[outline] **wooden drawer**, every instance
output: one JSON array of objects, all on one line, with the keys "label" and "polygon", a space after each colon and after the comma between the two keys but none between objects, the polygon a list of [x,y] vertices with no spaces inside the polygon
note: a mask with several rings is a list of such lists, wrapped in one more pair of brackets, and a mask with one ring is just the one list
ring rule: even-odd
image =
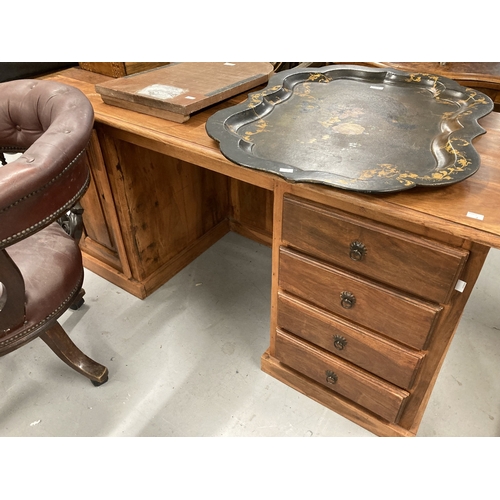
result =
[{"label": "wooden drawer", "polygon": [[398,386],[406,389],[410,388],[421,361],[424,357],[425,353],[408,349],[401,346],[358,326],[349,324],[341,319],[283,293],[278,294],[278,327],[304,339],[352,363]]},{"label": "wooden drawer", "polygon": [[448,302],[468,256],[467,251],[406,233],[360,218],[316,204],[285,196],[283,215],[283,242],[308,254],[418,296],[424,299],[444,304]]},{"label": "wooden drawer", "polygon": [[[434,327],[442,307],[403,295],[370,281],[365,280],[281,246],[279,268],[279,286],[288,292],[342,317],[395,339],[417,349],[423,349]],[[355,302],[350,308],[346,308],[348,300],[342,301],[341,295],[346,293],[351,294]]]},{"label": "wooden drawer", "polygon": [[387,382],[369,374],[338,358],[321,350],[302,340],[278,329],[276,333],[276,359],[321,384],[389,421],[395,423],[397,422],[409,393]]}]

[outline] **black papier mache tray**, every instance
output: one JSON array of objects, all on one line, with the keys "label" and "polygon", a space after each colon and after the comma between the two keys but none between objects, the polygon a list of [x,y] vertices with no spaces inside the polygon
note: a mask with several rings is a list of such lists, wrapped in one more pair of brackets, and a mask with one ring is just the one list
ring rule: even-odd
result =
[{"label": "black papier mache tray", "polygon": [[435,75],[410,73],[392,69],[382,69],[348,65],[334,65],[320,68],[294,69],[273,75],[265,89],[250,94],[245,102],[219,111],[210,117],[206,125],[208,135],[219,142],[222,154],[234,163],[250,168],[274,173],[294,182],[318,183],[361,192],[388,192],[406,190],[416,186],[441,186],[462,181],[476,172],[480,165],[480,159],[471,141],[485,132],[477,121],[493,109],[493,101],[481,92],[462,86],[450,79]]}]

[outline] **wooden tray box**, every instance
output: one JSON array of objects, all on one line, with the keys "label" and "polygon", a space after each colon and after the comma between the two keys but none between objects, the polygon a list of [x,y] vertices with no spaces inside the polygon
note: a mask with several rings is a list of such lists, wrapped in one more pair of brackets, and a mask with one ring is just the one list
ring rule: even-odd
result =
[{"label": "wooden tray box", "polygon": [[96,84],[95,88],[105,103],[131,110],[181,123],[187,121],[193,113],[266,83],[273,72],[273,67],[269,62],[237,63],[211,62],[178,62],[129,76]]}]

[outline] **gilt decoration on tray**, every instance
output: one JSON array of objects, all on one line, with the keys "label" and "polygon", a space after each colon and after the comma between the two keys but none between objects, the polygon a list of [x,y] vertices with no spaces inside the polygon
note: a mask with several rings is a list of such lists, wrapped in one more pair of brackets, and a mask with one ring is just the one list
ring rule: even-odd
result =
[{"label": "gilt decoration on tray", "polygon": [[349,65],[336,65],[320,68],[294,69],[275,74],[264,90],[250,94],[244,103],[221,110],[209,118],[206,127],[208,135],[219,142],[222,154],[235,163],[247,167],[274,173],[294,182],[319,183],[361,192],[388,192],[405,190],[418,186],[440,186],[462,181],[476,172],[480,165],[480,159],[472,143],[473,139],[486,131],[477,122],[494,108],[492,100],[481,92],[462,86],[450,79],[435,75],[410,73],[387,68],[383,69]]}]

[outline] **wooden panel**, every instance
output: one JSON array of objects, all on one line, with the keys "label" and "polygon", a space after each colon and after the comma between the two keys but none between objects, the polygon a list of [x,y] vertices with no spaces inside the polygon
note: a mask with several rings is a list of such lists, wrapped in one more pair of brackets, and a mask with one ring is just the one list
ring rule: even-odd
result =
[{"label": "wooden panel", "polygon": [[130,271],[115,207],[96,131],[93,130],[85,155],[86,159],[89,163],[91,178],[89,189],[80,202],[84,210],[83,216],[84,222],[84,233],[80,241],[80,246],[86,262],[85,254],[90,255],[106,264],[130,277]]},{"label": "wooden panel", "polygon": [[226,177],[185,162],[144,149],[120,140],[114,140],[109,136],[102,133],[103,152],[125,241],[126,248],[134,278],[141,281],[182,252],[225,219],[228,213],[228,181]]},{"label": "wooden panel", "polygon": [[113,105],[181,123],[187,120],[191,114],[233,96],[267,82],[273,68],[270,63],[248,62],[229,63],[217,62],[183,62],[173,63],[166,66],[131,76],[109,81],[96,85],[96,90],[101,96],[104,102]]},{"label": "wooden panel", "polygon": [[231,229],[236,232],[264,244],[271,246],[273,230],[273,191],[268,190],[233,179],[231,179]]},{"label": "wooden panel", "polygon": [[342,358],[347,360],[376,375],[402,388],[409,389],[425,353],[411,350],[389,341],[363,328],[346,322],[317,308],[284,294],[280,293],[278,300],[278,326]]},{"label": "wooden panel", "polygon": [[93,131],[86,153],[89,163],[89,167],[91,178],[89,188],[81,201],[82,206],[84,210],[83,216],[86,236],[97,242],[108,249],[116,252],[116,246],[113,240],[112,231],[106,217],[104,203],[106,203],[106,198],[102,188],[102,183],[107,181],[102,178],[102,158],[95,131]]},{"label": "wooden panel", "polygon": [[[434,327],[442,307],[407,297],[369,281],[361,279],[282,247],[280,251],[279,274],[279,285],[285,290],[328,311],[383,334],[417,349],[423,349]],[[345,291],[352,293],[357,301],[351,309],[344,308],[341,304],[341,293]]]},{"label": "wooden panel", "polygon": [[94,178],[94,174],[91,169],[91,180],[87,191],[81,200],[81,204],[84,210],[83,217],[85,229],[84,239],[89,238],[99,243],[108,249],[116,251],[116,249],[112,241],[111,235],[104,214],[99,194],[96,187],[96,183]]},{"label": "wooden panel", "polygon": [[[296,198],[285,197],[283,221],[283,238],[284,242],[309,254],[416,295],[428,300],[444,303],[448,301],[465,264],[468,255],[467,251],[442,244],[383,226],[361,218],[355,218],[345,213],[333,210],[310,202],[306,203]],[[350,255],[352,242],[361,242],[366,252],[359,260],[353,260]]]},{"label": "wooden panel", "polygon": [[[276,337],[276,359],[340,394],[391,422],[396,423],[409,393],[401,389],[371,375],[336,357],[316,348],[308,343],[278,329]],[[334,372],[337,380],[327,378],[327,372]]]}]

